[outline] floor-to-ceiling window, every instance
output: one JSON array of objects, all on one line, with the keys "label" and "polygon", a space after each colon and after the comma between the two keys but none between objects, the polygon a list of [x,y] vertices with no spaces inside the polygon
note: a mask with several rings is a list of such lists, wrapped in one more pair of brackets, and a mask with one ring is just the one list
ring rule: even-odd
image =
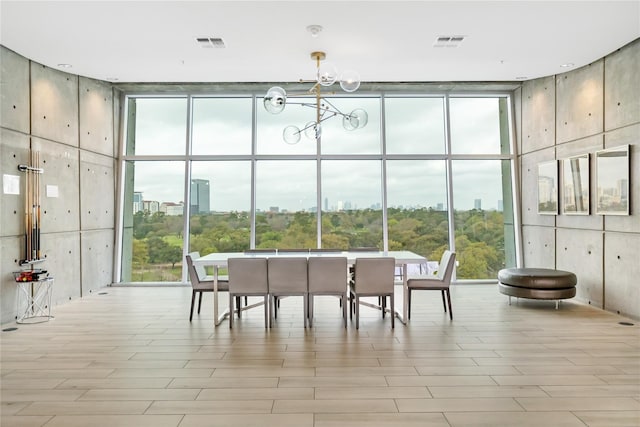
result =
[{"label": "floor-to-ceiling window", "polygon": [[[282,132],[289,124],[303,128],[314,119],[314,111],[294,103],[275,116],[263,110],[261,93],[231,95],[129,96],[126,101],[125,142],[122,159],[123,213],[120,223],[121,249],[120,283],[186,281],[181,262],[187,252],[237,252],[253,247],[272,248],[346,248],[371,245],[384,250],[412,250],[436,262],[447,247],[458,251],[457,279],[494,279],[499,268],[515,265],[515,234],[511,184],[513,163],[509,101],[508,95],[396,94],[369,93],[355,97],[331,97],[331,103],[343,112],[359,108],[368,111],[368,126],[352,131],[344,130],[340,116],[323,122],[320,139],[302,137],[298,144],[286,144]],[[315,101],[301,97],[301,104]]]}]

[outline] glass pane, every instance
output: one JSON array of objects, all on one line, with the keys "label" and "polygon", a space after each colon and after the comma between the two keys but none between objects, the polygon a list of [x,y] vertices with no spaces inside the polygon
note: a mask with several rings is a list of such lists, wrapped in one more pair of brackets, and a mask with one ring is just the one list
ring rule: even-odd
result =
[{"label": "glass pane", "polygon": [[252,110],[252,98],[194,98],[193,105],[192,153],[198,155],[245,154],[251,154]]},{"label": "glass pane", "polygon": [[337,160],[339,161],[323,161],[321,165],[322,181],[322,247],[346,249],[353,247],[374,247],[383,248],[382,227],[381,168],[381,162],[368,160],[358,161]]},{"label": "glass pane", "polygon": [[[509,210],[504,210],[506,196],[510,199],[510,169],[508,161],[492,160],[463,160],[452,162],[455,235],[455,240],[458,264],[457,271],[457,279],[495,279],[499,270],[511,263],[512,254],[505,251],[505,231],[512,238],[512,233],[508,231],[513,225],[511,210],[511,203],[507,203]],[[512,251],[512,242],[506,242],[510,252]]]},{"label": "glass pane", "polygon": [[129,100],[129,118],[135,121],[134,127],[128,126],[129,132],[127,136],[127,155],[166,155],[185,154],[186,148],[187,110],[187,98],[135,98]]},{"label": "glass pane", "polygon": [[258,97],[256,100],[257,118],[257,154],[317,154],[317,149],[315,138],[309,138],[302,132],[298,143],[292,145],[285,142],[283,138],[283,131],[288,126],[295,126],[300,130],[304,129],[307,123],[315,120],[316,115],[315,108],[310,108],[302,104],[316,103],[314,98],[301,98],[289,97],[284,110],[277,114],[272,114],[266,111],[263,105],[263,98]]},{"label": "glass pane", "polygon": [[387,161],[388,226],[389,250],[409,250],[424,256],[431,261],[439,261],[443,251],[449,248],[448,238],[447,200],[446,185],[446,166],[444,160],[421,161],[423,160],[403,161]]},{"label": "glass pane", "polygon": [[249,248],[250,238],[250,227],[251,165],[249,161],[192,162],[191,199],[190,234],[190,252],[197,251],[202,255],[214,252],[238,252]]},{"label": "glass pane", "polygon": [[453,154],[501,154],[501,115],[499,98],[450,98],[451,145]]},{"label": "glass pane", "polygon": [[313,248],[317,247],[316,194],[316,161],[257,161],[256,166],[256,248]]},{"label": "glass pane", "polygon": [[357,109],[362,109],[366,111],[368,118],[368,122],[365,127],[353,130],[344,129],[342,116],[336,116],[322,121],[322,154],[377,154],[381,153],[380,98],[328,98],[329,102],[339,111],[345,114],[348,114]]},{"label": "glass pane", "polygon": [[439,154],[444,153],[445,149],[444,103],[443,98],[408,98],[385,98],[385,124],[387,153],[392,154]]},{"label": "glass pane", "polygon": [[178,161],[126,162],[125,187],[125,202],[122,262],[122,282],[172,282],[181,281],[182,240],[183,222],[184,162]]}]

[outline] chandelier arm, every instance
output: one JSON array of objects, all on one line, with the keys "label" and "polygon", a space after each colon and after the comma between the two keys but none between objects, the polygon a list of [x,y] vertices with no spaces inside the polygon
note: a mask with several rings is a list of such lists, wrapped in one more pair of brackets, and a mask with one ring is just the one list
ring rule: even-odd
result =
[{"label": "chandelier arm", "polygon": [[346,114],[341,112],[338,108],[333,105],[328,99],[324,98],[323,97],[323,101],[327,103],[333,110],[326,108],[327,111],[334,111],[341,115],[341,116],[345,117],[350,116]]}]

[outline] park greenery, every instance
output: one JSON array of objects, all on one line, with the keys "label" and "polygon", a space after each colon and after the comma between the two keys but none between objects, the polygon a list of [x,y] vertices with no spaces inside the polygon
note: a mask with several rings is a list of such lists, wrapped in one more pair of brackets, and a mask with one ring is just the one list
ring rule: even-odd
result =
[{"label": "park greenery", "polygon": [[[183,216],[168,216],[160,212],[152,214],[140,211],[133,216],[132,281],[181,281],[183,235]],[[456,211],[454,215],[455,244],[458,262],[457,279],[495,279],[498,271],[505,266],[504,231],[503,212],[474,209],[466,211]],[[388,250],[409,250],[422,255],[433,261],[439,261],[444,250],[448,248],[449,227],[446,212],[429,208],[415,209],[388,208]],[[227,212],[194,215],[190,219],[190,252],[197,251],[203,254],[215,252],[242,252],[250,247],[251,218],[248,212]],[[322,216],[322,247],[347,250],[352,247],[383,247],[382,210],[365,209],[324,212]],[[313,212],[256,212],[256,248],[317,248],[317,215]]]}]

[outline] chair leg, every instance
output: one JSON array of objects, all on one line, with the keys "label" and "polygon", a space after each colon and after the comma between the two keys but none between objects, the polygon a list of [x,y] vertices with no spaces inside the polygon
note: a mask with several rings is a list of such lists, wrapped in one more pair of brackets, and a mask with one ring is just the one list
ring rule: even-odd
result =
[{"label": "chair leg", "polygon": [[346,294],[344,294],[339,298],[341,299],[341,303],[343,314],[343,319],[345,330],[347,327],[347,307]]},{"label": "chair leg", "polygon": [[353,294],[349,293],[348,299],[349,307],[349,317],[351,321],[353,318],[353,313],[354,309],[353,302]]},{"label": "chair leg", "polygon": [[392,329],[394,329],[395,323],[395,313],[394,306],[395,308],[394,301],[394,296],[393,292],[390,296],[390,309],[391,323]]},{"label": "chair leg", "polygon": [[408,302],[407,300],[408,306],[408,319],[410,319],[411,315],[411,300],[412,290],[410,289],[408,289]]},{"label": "chair leg", "polygon": [[309,328],[312,328],[313,315],[314,303],[314,296],[313,294],[309,294],[308,301],[308,322]]},{"label": "chair leg", "polygon": [[233,325],[233,319],[234,303],[234,299],[233,294],[229,293],[229,306],[230,310],[229,321],[229,328],[232,329]]},{"label": "chair leg", "polygon": [[199,292],[198,310],[197,312],[198,316],[200,314],[201,304],[203,292]]},{"label": "chair leg", "polygon": [[194,306],[196,290],[192,290],[191,308],[190,313],[189,321],[191,322],[192,320]]},{"label": "chair leg", "polygon": [[384,319],[385,318],[386,310],[386,300],[387,300],[386,296],[379,296],[378,298],[381,303],[382,318]]},{"label": "chair leg", "polygon": [[[236,296],[235,299],[235,301],[238,313],[238,317],[240,317],[241,309],[241,298],[240,296]],[[233,310],[230,311],[230,316],[233,316]],[[246,304],[245,305],[246,307]]]},{"label": "chair leg", "polygon": [[359,305],[360,307],[359,300],[359,296],[356,296],[355,302],[355,306],[356,324],[356,329],[359,329]]},{"label": "chair leg", "polygon": [[452,320],[452,309],[451,304],[450,291],[448,288],[446,291],[448,303],[449,308],[449,312],[450,320]]},{"label": "chair leg", "polygon": [[307,295],[303,295],[303,311],[304,315],[303,319],[304,327],[306,328],[309,321],[309,298],[308,293]]},{"label": "chair leg", "polygon": [[445,313],[447,312],[447,308],[445,298],[445,290],[442,290],[441,293],[443,305]]},{"label": "chair leg", "polygon": [[264,302],[265,322],[265,329],[266,329],[272,326],[269,317],[271,306],[269,303],[269,296],[265,294],[264,298]]}]

